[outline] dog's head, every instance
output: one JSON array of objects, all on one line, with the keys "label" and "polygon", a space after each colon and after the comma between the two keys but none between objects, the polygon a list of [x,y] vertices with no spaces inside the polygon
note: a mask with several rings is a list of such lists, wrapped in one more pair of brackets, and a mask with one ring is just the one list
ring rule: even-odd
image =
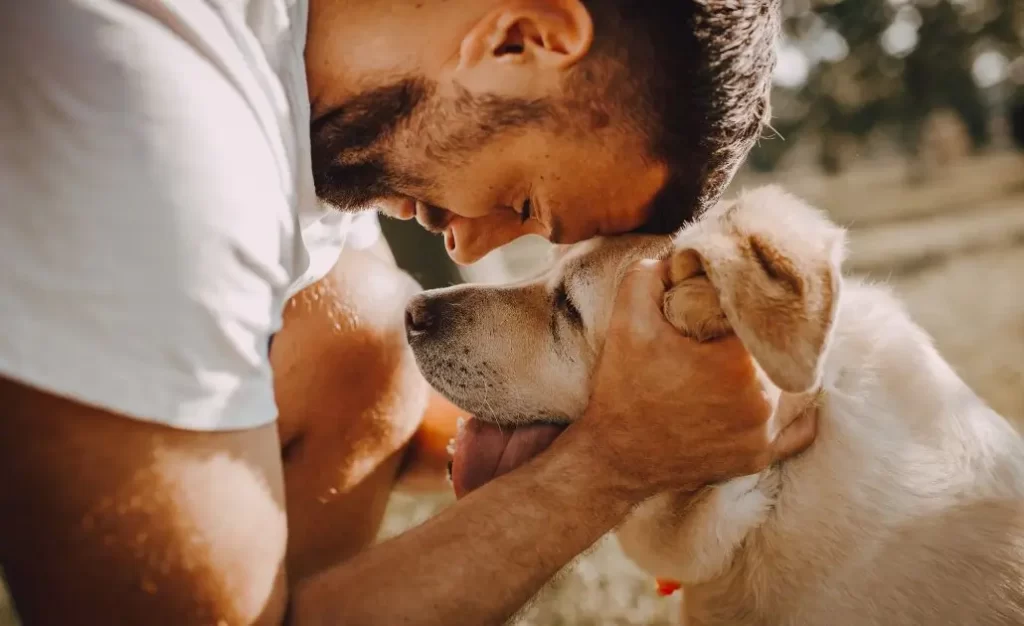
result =
[{"label": "dog's head", "polygon": [[590,378],[602,348],[616,289],[625,269],[635,260],[671,256],[672,289],[666,295],[664,309],[669,320],[683,332],[703,340],[735,331],[769,380],[785,392],[805,392],[819,384],[822,360],[829,343],[839,295],[843,233],[813,208],[771,186],[743,195],[734,201],[720,204],[674,238],[636,235],[596,239],[571,246],[560,246],[550,267],[535,278],[503,286],[467,285],[425,292],[412,300],[406,309],[407,334],[420,368],[433,387],[479,419],[510,425],[540,421],[568,423],[582,414],[590,395]]},{"label": "dog's head", "polygon": [[586,406],[590,390],[589,379],[600,352],[619,277],[631,261],[660,256],[672,242],[668,236],[629,236],[595,239],[574,245],[554,247],[550,266],[535,277],[508,285],[465,285],[425,292],[412,300],[406,308],[406,331],[420,368],[432,386],[456,404],[481,419],[512,425],[535,421],[568,422],[578,417]]}]

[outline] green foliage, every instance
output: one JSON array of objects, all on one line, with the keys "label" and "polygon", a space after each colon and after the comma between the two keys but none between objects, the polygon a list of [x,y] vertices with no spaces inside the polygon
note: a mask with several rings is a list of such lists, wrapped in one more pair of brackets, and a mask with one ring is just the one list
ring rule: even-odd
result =
[{"label": "green foliage", "polygon": [[[773,170],[802,133],[812,133],[823,138],[822,146],[828,148],[830,137],[841,136],[861,141],[879,131],[889,134],[909,156],[916,156],[923,123],[929,114],[942,108],[954,111],[963,122],[975,147],[987,144],[992,114],[1005,108],[1013,87],[1007,67],[1016,60],[1018,68],[1024,61],[1024,0],[783,0],[785,38],[780,51],[780,77],[773,96],[776,127],[787,141],[763,141],[751,156],[750,165],[758,170]],[[803,72],[792,70],[802,62],[806,65],[803,80],[793,77]],[[822,165],[829,166],[828,149],[823,150]]]}]

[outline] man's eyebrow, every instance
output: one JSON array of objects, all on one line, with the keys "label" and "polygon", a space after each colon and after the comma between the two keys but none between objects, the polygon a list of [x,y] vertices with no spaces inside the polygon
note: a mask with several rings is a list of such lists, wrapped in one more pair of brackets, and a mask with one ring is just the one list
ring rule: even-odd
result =
[{"label": "man's eyebrow", "polygon": [[353,120],[351,111],[347,106],[342,105],[328,111],[310,123],[310,137],[321,137],[330,152],[334,153],[343,150],[350,152],[360,152],[372,148],[380,141],[383,129],[360,119]]},{"label": "man's eyebrow", "polygon": [[317,117],[311,120],[310,125],[310,131],[312,135],[315,135],[322,131],[324,127],[334,123],[336,118],[342,115],[344,111],[344,106],[338,106],[329,110]]},{"label": "man's eyebrow", "polygon": [[393,133],[396,127],[410,117],[415,109],[427,96],[429,87],[417,79],[407,79],[359,94],[347,101],[327,111],[311,122],[310,129],[311,136],[327,135],[326,139],[335,150],[342,148],[350,152],[369,149]]}]

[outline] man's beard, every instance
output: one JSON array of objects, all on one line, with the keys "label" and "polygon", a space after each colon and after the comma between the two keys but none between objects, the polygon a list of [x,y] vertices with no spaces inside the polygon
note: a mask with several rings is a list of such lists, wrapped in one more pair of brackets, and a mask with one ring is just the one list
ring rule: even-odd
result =
[{"label": "man's beard", "polygon": [[371,209],[375,201],[381,198],[399,195],[391,183],[386,168],[381,163],[373,161],[351,164],[343,164],[330,163],[320,166],[314,165],[314,185],[318,198],[340,210],[356,212]]},{"label": "man's beard", "polygon": [[370,208],[376,199],[400,195],[400,190],[422,186],[423,182],[406,173],[398,173],[384,156],[398,126],[408,119],[429,94],[429,89],[421,80],[409,79],[366,92],[312,121],[310,131],[313,178],[317,197],[343,211],[358,211]]}]

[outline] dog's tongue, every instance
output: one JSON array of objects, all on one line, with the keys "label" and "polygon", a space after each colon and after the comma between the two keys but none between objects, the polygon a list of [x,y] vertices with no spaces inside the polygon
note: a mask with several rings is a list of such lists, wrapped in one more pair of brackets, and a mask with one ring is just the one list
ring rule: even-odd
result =
[{"label": "dog's tongue", "polygon": [[493,479],[515,469],[547,448],[564,429],[562,425],[537,424],[514,427],[502,427],[471,417],[461,430],[456,440],[451,469],[451,475],[456,497],[460,498]]}]

